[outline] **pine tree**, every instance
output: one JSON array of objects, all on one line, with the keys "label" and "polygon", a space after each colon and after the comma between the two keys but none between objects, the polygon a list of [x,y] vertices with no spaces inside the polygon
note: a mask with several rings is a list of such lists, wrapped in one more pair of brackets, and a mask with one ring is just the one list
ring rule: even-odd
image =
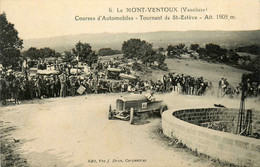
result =
[{"label": "pine tree", "polygon": [[23,40],[18,37],[18,31],[14,28],[14,24],[11,23],[7,21],[6,15],[7,14],[4,13],[0,14],[0,63],[3,65],[4,69],[10,68],[14,68],[18,66],[19,64],[19,57],[21,56],[20,52],[23,47]]}]

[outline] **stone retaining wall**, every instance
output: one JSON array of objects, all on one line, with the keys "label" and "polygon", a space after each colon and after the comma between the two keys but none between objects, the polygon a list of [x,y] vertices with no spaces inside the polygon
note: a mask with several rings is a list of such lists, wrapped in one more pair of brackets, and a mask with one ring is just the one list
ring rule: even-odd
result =
[{"label": "stone retaining wall", "polygon": [[[180,110],[173,112],[173,116],[174,116],[184,121],[189,122],[194,124],[198,124],[206,122],[217,121],[224,121],[229,122],[233,121],[238,118],[237,117],[239,112],[239,109],[227,108],[199,108],[195,109],[186,109]],[[260,116],[260,112],[253,110],[252,115],[253,122],[259,120]]]},{"label": "stone retaining wall", "polygon": [[[202,108],[198,109],[186,109],[174,111],[170,110],[166,111],[162,114],[162,126],[164,134],[170,137],[175,137],[188,147],[199,152],[199,153],[203,153],[215,158],[232,163],[243,166],[260,166],[260,140],[243,136],[223,132],[210,129],[195,125],[201,123],[206,122],[210,120],[219,121],[230,121],[234,120],[238,113],[238,109],[212,108]],[[253,120],[255,121],[259,118],[260,111],[253,111]]]}]

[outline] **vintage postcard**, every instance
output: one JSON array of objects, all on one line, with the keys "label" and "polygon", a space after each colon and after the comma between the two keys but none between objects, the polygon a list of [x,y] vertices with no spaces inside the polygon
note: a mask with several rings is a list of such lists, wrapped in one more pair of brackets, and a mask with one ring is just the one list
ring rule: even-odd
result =
[{"label": "vintage postcard", "polygon": [[260,25],[260,0],[106,0],[0,0],[0,7],[0,135],[0,167],[107,167],[150,167],[241,166],[256,167],[260,166]]}]

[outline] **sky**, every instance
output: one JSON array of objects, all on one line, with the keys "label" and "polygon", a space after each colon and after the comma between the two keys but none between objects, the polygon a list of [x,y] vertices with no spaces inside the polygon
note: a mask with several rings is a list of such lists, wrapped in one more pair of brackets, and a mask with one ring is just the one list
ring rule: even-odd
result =
[{"label": "sky", "polygon": [[[0,11],[6,13],[8,21],[14,24],[19,33],[19,37],[23,39],[34,39],[76,34],[91,33],[102,33],[107,32],[111,33],[124,32],[132,33],[143,32],[166,31],[208,30],[260,30],[260,0],[141,0],[83,0],[9,0],[0,0]],[[96,20],[99,16],[114,16],[119,17],[124,16],[133,17],[134,21],[76,21],[74,16],[85,17],[95,17]],[[169,16],[171,18],[175,15],[179,16],[183,15],[188,17],[188,15],[201,17],[202,19],[196,20],[160,20],[154,21],[140,20],[140,15],[147,17]],[[138,13],[126,12],[126,8],[139,8],[143,7],[146,9],[152,7],[177,7],[178,12],[141,12]],[[181,7],[206,9],[205,12],[188,12],[181,13]],[[227,20],[223,19],[216,19],[217,15],[221,15],[236,16],[236,19],[231,19]],[[205,15],[212,15],[215,19],[204,19]],[[123,9],[123,12],[117,12],[117,9]],[[109,12],[109,8],[112,8],[113,12]]]}]

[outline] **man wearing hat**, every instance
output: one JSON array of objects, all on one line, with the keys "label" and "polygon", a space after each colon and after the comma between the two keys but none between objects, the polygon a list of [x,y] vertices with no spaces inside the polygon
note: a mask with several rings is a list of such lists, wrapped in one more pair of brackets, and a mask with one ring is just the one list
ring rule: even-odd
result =
[{"label": "man wearing hat", "polygon": [[70,88],[71,96],[75,96],[76,90],[76,80],[75,76],[70,76],[69,79],[70,84]]},{"label": "man wearing hat", "polygon": [[40,77],[38,76],[37,76],[36,80],[35,84],[36,82],[35,86],[36,84],[36,93],[38,98],[41,98],[42,93],[41,92],[42,81]]},{"label": "man wearing hat", "polygon": [[189,94],[192,95],[194,94],[194,88],[195,80],[193,76],[190,77],[189,86]]},{"label": "man wearing hat", "polygon": [[66,76],[67,77],[64,71],[60,76],[60,82],[61,86],[60,93],[60,97],[66,97],[67,85],[66,84],[67,80]]},{"label": "man wearing hat", "polygon": [[14,101],[15,99],[15,104],[19,104],[20,103],[19,100],[20,86],[20,81],[18,77],[16,77],[12,82],[12,86],[11,90],[13,95]]},{"label": "man wearing hat", "polygon": [[9,69],[7,72],[7,74],[5,78],[6,78],[7,86],[6,98],[10,98],[10,100],[13,96],[12,91],[12,83],[15,78],[15,76],[13,74],[13,70]]},{"label": "man wearing hat", "polygon": [[224,93],[224,90],[226,86],[225,85],[225,79],[223,76],[219,82],[219,97],[222,97]]},{"label": "man wearing hat", "polygon": [[54,91],[55,97],[60,97],[60,91],[61,87],[60,80],[58,77],[58,75],[55,75],[54,80]]}]

